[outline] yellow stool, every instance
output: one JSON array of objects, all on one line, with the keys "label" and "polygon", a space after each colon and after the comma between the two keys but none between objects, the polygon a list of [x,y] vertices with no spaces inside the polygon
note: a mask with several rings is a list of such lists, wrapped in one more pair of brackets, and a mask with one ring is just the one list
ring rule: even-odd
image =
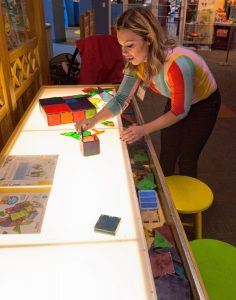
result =
[{"label": "yellow stool", "polygon": [[166,182],[171,196],[175,206],[178,212],[182,214],[195,214],[195,238],[198,239],[202,238],[202,212],[210,207],[213,201],[213,194],[210,188],[204,183],[198,179],[187,176],[176,175],[166,177]]}]

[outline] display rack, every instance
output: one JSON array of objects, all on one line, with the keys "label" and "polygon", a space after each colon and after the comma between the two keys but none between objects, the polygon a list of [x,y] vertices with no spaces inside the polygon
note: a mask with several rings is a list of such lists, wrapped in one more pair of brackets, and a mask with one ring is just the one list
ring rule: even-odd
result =
[{"label": "display rack", "polygon": [[[189,281],[192,289],[193,297],[195,300],[200,299],[198,300],[209,299],[203,283],[201,276],[199,272],[191,251],[189,245],[186,235],[184,231],[178,214],[174,206],[173,201],[171,197],[168,189],[165,182],[165,178],[162,171],[159,161],[150,136],[146,136],[145,140],[147,144],[151,159],[152,159],[153,170],[156,179],[157,187],[166,222],[171,226],[179,252],[180,252]],[[138,102],[134,98],[133,102],[135,113],[139,124],[143,124],[144,120]]]},{"label": "display rack", "polygon": [[187,1],[186,8],[186,16],[184,25],[183,44],[186,45],[191,45],[198,48],[202,46],[209,46],[209,49],[213,43],[214,30],[215,10],[211,8],[203,9],[199,9],[199,0],[193,0]]}]

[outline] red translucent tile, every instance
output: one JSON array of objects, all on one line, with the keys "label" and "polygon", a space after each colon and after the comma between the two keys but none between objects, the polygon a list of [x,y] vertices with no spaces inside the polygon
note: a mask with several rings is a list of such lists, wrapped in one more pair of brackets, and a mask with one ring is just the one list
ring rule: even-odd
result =
[{"label": "red translucent tile", "polygon": [[54,105],[44,106],[43,108],[47,115],[48,114],[57,113],[71,111],[68,105],[66,104],[57,104],[59,105]]},{"label": "red translucent tile", "polygon": [[73,122],[78,122],[85,118],[85,114],[84,111],[72,111],[73,118]]},{"label": "red translucent tile", "polygon": [[73,116],[72,112],[62,112],[60,113],[61,119],[61,123],[64,124],[73,123]]}]

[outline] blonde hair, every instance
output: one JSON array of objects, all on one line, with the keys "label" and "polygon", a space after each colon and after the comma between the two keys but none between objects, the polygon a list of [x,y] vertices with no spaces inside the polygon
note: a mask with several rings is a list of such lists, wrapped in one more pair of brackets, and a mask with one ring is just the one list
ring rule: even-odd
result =
[{"label": "blonde hair", "polygon": [[[150,80],[159,72],[165,61],[167,56],[166,50],[174,48],[176,45],[176,41],[173,39],[168,39],[165,35],[161,26],[157,19],[150,10],[142,7],[136,7],[127,10],[121,15],[118,18],[115,26],[117,31],[127,29],[140,36],[146,41],[150,43],[148,54],[147,62],[144,69],[144,83],[149,84]],[[136,73],[138,66],[133,65],[127,61],[125,68],[132,72],[132,73]]]}]

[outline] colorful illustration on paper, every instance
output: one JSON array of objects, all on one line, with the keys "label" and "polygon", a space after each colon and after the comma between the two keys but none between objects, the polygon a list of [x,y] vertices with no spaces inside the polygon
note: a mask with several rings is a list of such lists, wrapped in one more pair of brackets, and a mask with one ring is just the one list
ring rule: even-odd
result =
[{"label": "colorful illustration on paper", "polygon": [[40,233],[46,207],[49,195],[48,193],[34,193],[16,194],[12,194],[0,194],[0,234],[13,234]]},{"label": "colorful illustration on paper", "polygon": [[34,155],[30,156],[25,155],[21,156],[8,156],[0,168],[0,186],[35,186],[51,185],[53,181],[55,169],[57,163],[58,155]]}]

